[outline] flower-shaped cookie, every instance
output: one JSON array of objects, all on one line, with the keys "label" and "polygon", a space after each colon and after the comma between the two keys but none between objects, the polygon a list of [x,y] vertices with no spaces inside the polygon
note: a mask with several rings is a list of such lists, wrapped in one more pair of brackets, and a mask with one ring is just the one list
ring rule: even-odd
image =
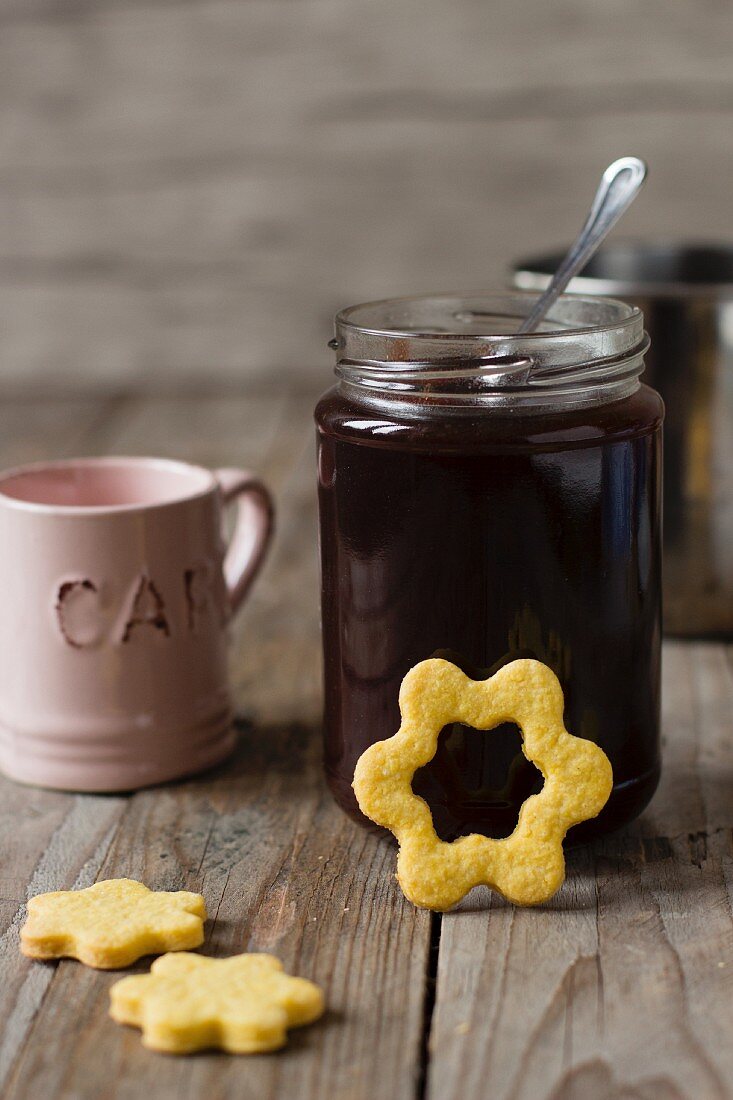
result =
[{"label": "flower-shaped cookie", "polygon": [[278,959],[266,954],[243,954],[223,960],[187,953],[163,956],[154,962],[149,974],[124,978],[112,986],[110,1015],[118,1022],[142,1028],[142,1043],[152,1049],[174,1053],[188,1053],[207,1048],[219,1048],[231,1053],[251,1053],[275,1050],[285,1044],[287,1028],[307,1024],[320,1017],[324,1009],[323,993],[313,982],[285,974]]},{"label": "flower-shaped cookie", "polygon": [[40,959],[72,957],[91,967],[102,969],[114,969],[129,966],[142,956],[197,947],[204,941],[203,923],[206,918],[204,897],[187,891],[170,892],[152,891],[138,881],[126,879],[100,881],[88,888],[76,891],[58,891],[35,896],[29,900],[27,921],[21,930],[21,950],[27,956]]},{"label": "flower-shaped cookie", "polygon": [[[415,666],[404,678],[400,692],[401,727],[393,737],[368,747],[357,763],[353,785],[361,811],[394,834],[400,845],[397,876],[405,895],[417,906],[438,910],[449,909],[475,885],[487,884],[518,905],[533,905],[548,899],[562,885],[565,867],[562,842],[569,827],[596,816],[607,802],[613,783],[610,761],[596,744],[569,734],[563,724],[564,697],[558,679],[546,665],[534,660],[515,660],[485,681],[473,681],[452,663],[432,658]],[[437,837],[428,805],[411,790],[413,774],[433,758],[441,728],[456,721],[487,732],[503,722],[514,721],[522,730],[524,755],[544,774],[543,789],[523,802],[515,830],[508,838],[495,840],[475,833],[446,844]]]}]

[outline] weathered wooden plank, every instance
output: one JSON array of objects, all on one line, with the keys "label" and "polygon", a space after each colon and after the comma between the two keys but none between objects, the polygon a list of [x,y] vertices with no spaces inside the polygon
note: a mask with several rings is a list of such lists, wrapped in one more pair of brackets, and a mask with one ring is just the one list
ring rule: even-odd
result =
[{"label": "weathered wooden plank", "polygon": [[[347,822],[323,793],[314,731],[260,726],[249,733],[235,762],[210,779],[138,795],[132,801],[101,875],[131,874],[157,886],[202,889],[214,920],[209,926],[206,950],[219,956],[246,949],[273,950],[292,970],[312,977],[326,988],[330,1012],[322,1023],[291,1039],[290,1049],[279,1057],[238,1060],[210,1054],[193,1060],[167,1058],[143,1050],[136,1035],[118,1028],[106,1016],[107,989],[115,978],[64,962],[43,1004],[7,1095],[99,1096],[134,1097],[146,1091],[157,1097],[216,1095],[270,1098],[290,1094],[319,1097],[332,1089],[342,1097],[410,1097],[421,1036],[428,925],[427,915],[415,913],[403,900],[390,873],[393,854],[375,838]],[[374,1057],[378,1051],[380,1073],[374,1074]]]},{"label": "weathered wooden plank", "polygon": [[[311,135],[308,149],[283,155],[248,151],[239,164],[216,169],[216,157],[202,151],[202,167],[171,164],[165,180],[135,184],[133,198],[114,193],[115,166],[104,171],[99,194],[78,199],[74,182],[40,195],[23,179],[13,201],[22,252],[46,252],[24,275],[7,256],[0,306],[6,378],[89,381],[109,387],[126,380],[226,377],[314,376],[331,362],[326,346],[335,309],[350,302],[395,294],[501,284],[510,257],[554,246],[572,234],[610,150],[635,149],[651,161],[650,185],[623,224],[627,234],[721,238],[727,234],[728,115],[716,111],[697,114],[682,158],[677,151],[681,120],[675,112],[620,113],[602,118],[565,119],[416,121],[409,119],[359,122],[357,143],[346,119],[302,125]],[[699,186],[697,164],[707,163],[704,202],[689,203]],[[100,207],[102,228],[89,224],[87,206]],[[62,226],[70,237],[54,244],[55,226]],[[159,217],[142,217],[146,207],[160,209]],[[39,223],[50,226],[42,238],[35,237]],[[571,141],[573,157],[557,156]]]},{"label": "weathered wooden plank", "polygon": [[733,96],[729,58],[730,14],[725,4],[708,3],[703,17],[684,3],[613,1],[588,14],[585,0],[488,6],[477,0],[426,0],[414,11],[380,0],[355,11],[337,0],[132,2],[101,0],[1,0],[0,85],[3,119],[0,165],[0,327],[5,378],[84,380],[112,387],[122,378],[254,377],[319,371],[334,308],[349,301],[437,288],[483,286],[501,280],[509,257],[551,245],[574,232],[601,168],[613,153],[631,149],[648,157],[653,171],[647,191],[623,224],[628,233],[728,236]]},{"label": "weathered wooden plank", "polygon": [[[393,849],[349,822],[333,805],[321,781],[319,730],[313,719],[317,694],[316,586],[314,553],[301,553],[300,536],[304,516],[313,510],[313,449],[308,402],[282,418],[271,453],[288,456],[280,493],[283,532],[272,560],[273,591],[285,609],[273,624],[273,594],[265,592],[250,610],[249,625],[237,646],[237,655],[264,647],[268,652],[240,675],[238,696],[258,720],[245,729],[237,758],[210,776],[133,796],[101,871],[102,878],[128,874],[164,888],[179,886],[203,891],[212,917],[205,950],[220,955],[247,949],[275,951],[292,970],[315,978],[326,990],[330,1012],[322,1023],[292,1038],[289,1050],[278,1057],[238,1060],[210,1054],[190,1061],[162,1057],[143,1050],[135,1033],[123,1031],[106,1018],[107,990],[113,979],[64,962],[43,1003],[9,1085],[8,1095],[111,1096],[184,1096],[321,1097],[329,1091],[346,1098],[413,1098],[420,1056],[430,920],[405,902],[392,877]],[[122,430],[129,443],[139,428]],[[379,1076],[374,1076],[375,1051],[379,1060]]]},{"label": "weathered wooden plank", "polygon": [[733,1022],[730,992],[733,945],[730,891],[733,749],[729,737],[733,679],[723,647],[669,643],[666,649],[665,700],[665,774],[656,799],[639,824],[569,858],[570,878],[554,903],[534,911],[516,910],[500,902],[468,899],[460,911],[443,917],[428,1096],[436,1098],[545,1098],[700,1097],[723,1098],[733,1094],[733,1052],[725,1037]]},{"label": "weathered wooden plank", "polygon": [[[37,224],[68,227],[72,239],[54,246],[63,259],[16,274],[11,256],[6,264],[0,306],[5,376],[18,381],[89,382],[113,388],[121,378],[137,382],[207,377],[268,379],[272,374],[313,377],[331,361],[325,346],[336,309],[350,302],[395,294],[501,285],[510,257],[554,246],[571,235],[610,150],[637,149],[653,165],[649,187],[623,225],[626,233],[719,238],[727,234],[728,116],[717,112],[698,114],[683,158],[676,152],[681,120],[675,113],[620,114],[603,118],[534,120],[415,122],[411,119],[360,123],[356,148],[348,121],[314,124],[309,150],[291,155],[247,154],[240,165],[215,171],[205,152],[203,171],[171,166],[168,181],[136,187],[134,199],[117,198],[105,183],[100,195],[80,201],[63,193],[39,196],[22,180],[15,201],[23,251],[50,249],[54,230],[34,241]],[[707,163],[704,201],[691,206],[688,196],[700,188],[696,165]],[[232,259],[221,259],[220,222],[227,242],[246,241]],[[102,206],[104,231],[88,224],[85,206]],[[158,206],[166,213],[143,230],[143,209]],[[573,156],[559,158],[555,151],[572,141]],[[175,247],[181,259],[165,257]]]},{"label": "weathered wooden plank", "polygon": [[98,396],[83,398],[65,396],[50,400],[40,397],[28,399],[0,397],[0,467],[8,467],[24,463],[71,456],[95,445],[96,431],[112,413],[113,402]]},{"label": "weathered wooden plank", "polygon": [[[63,795],[47,792],[33,792],[13,816],[13,829],[4,829],[4,865],[11,873],[4,872],[2,883],[4,907],[8,916],[14,911],[0,938],[0,1011],[3,1021],[2,1037],[0,1041],[0,1089],[23,1046],[30,1026],[54,977],[54,969],[41,964],[33,964],[19,954],[19,931],[25,915],[24,904],[29,896],[55,889],[84,888],[95,881],[114,834],[123,805],[123,798]],[[9,802],[20,802],[8,781],[2,781],[2,792]],[[15,886],[24,873],[24,865],[36,864],[20,890]],[[43,820],[33,823],[33,803],[42,806]],[[49,818],[57,818],[56,828],[49,830]],[[38,858],[39,847],[46,852]],[[31,827],[26,827],[30,817]]]},{"label": "weathered wooden plank", "polygon": [[284,419],[292,414],[293,399],[286,388],[273,387],[269,392],[251,393],[236,392],[220,395],[211,395],[206,393],[150,394],[136,390],[118,399],[117,414],[107,425],[103,438],[97,440],[97,448],[110,453],[170,457],[210,467],[240,465],[269,473],[291,462],[291,456],[283,452],[278,435]]},{"label": "weathered wooden plank", "polygon": [[[158,90],[162,99],[171,82],[179,82],[184,61],[191,62],[190,81],[195,86],[220,63],[225,86],[208,90],[223,92],[233,82],[252,81],[255,75],[241,72],[237,59],[254,57],[259,49],[264,61],[260,73],[279,62],[283,72],[265,76],[270,83],[259,91],[258,106],[273,87],[282,102],[296,103],[297,90],[316,98],[326,91],[377,91],[381,87],[393,95],[401,90],[433,88],[443,92],[597,87],[602,82],[612,89],[641,79],[651,88],[674,75],[678,84],[707,84],[730,81],[726,50],[730,33],[729,13],[722,4],[706,3],[704,19],[681,3],[649,0],[642,9],[629,0],[612,0],[589,19],[585,0],[558,0],[551,8],[532,0],[522,7],[504,4],[489,13],[479,0],[459,0],[449,13],[438,0],[423,0],[419,9],[425,18],[416,24],[412,10],[395,11],[387,0],[375,0],[369,11],[346,12],[338,0],[298,0],[271,4],[269,0],[1,0],[0,16],[4,16],[6,34],[16,34],[31,60],[30,41],[60,41],[91,26],[99,31],[89,50],[106,51],[119,63],[103,81],[103,73],[91,72],[87,79],[98,83],[105,99],[116,99],[126,72],[121,62],[135,63],[143,92]],[[157,72],[144,63],[157,53],[164,29],[178,28],[162,70]],[[58,54],[48,79],[74,75]],[[524,51],[520,60],[505,45],[522,34]],[[288,56],[292,64],[286,87],[276,88],[277,77],[288,73],[284,66]],[[137,113],[121,122],[130,127],[140,121]],[[655,33],[655,50],[648,50],[648,35]],[[206,32],[206,41],[196,42],[193,32]],[[363,56],[370,66],[352,64]],[[333,57],[338,42],[344,56]],[[165,104],[172,112],[184,105]]]}]

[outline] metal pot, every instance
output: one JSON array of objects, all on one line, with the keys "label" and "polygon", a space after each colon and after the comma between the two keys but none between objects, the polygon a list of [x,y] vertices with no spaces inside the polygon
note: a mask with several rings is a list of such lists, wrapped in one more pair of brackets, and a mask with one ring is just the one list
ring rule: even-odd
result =
[{"label": "metal pot", "polygon": [[[624,242],[603,248],[569,286],[571,292],[621,298],[642,308],[651,340],[645,379],[660,392],[666,404],[664,517],[665,627],[668,633],[689,636],[733,636],[733,246]],[[544,289],[565,251],[518,261],[511,271],[514,286],[537,291]]]}]

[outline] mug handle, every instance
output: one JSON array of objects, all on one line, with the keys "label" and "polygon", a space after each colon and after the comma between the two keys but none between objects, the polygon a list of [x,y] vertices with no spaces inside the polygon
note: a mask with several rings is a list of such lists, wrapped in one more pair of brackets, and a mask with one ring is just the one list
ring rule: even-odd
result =
[{"label": "mug handle", "polygon": [[268,489],[252,472],[238,468],[224,468],[213,471],[219,485],[224,506],[237,500],[237,513],[233,535],[225,555],[223,567],[230,612],[235,613],[241,605],[262,565],[272,537],[274,526],[274,504]]}]

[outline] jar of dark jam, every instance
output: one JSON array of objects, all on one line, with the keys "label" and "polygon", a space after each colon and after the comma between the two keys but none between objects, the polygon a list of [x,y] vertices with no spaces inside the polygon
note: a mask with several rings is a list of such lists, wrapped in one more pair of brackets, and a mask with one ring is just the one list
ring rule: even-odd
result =
[{"label": "jar of dark jam", "polygon": [[[658,394],[640,381],[647,342],[640,310],[615,300],[569,296],[559,299],[538,333],[515,335],[535,297],[516,294],[406,298],[354,306],[337,315],[335,341],[338,382],[317,405],[325,699],[325,768],[334,797],[345,811],[363,822],[351,786],[355,763],[366,747],[397,732],[399,684],[410,667],[431,656],[445,656],[479,680],[516,657],[533,657],[551,666],[563,685],[568,730],[601,745],[612,762],[615,787],[599,818],[574,830],[576,840],[623,826],[647,806],[659,779],[660,573],[660,493],[663,404]],[[520,731],[509,723],[489,733],[454,724],[442,730],[434,759],[414,775],[413,787],[430,805],[437,834],[447,841],[474,831],[497,838],[512,833],[523,799],[541,788],[543,776],[522,754]]]}]

